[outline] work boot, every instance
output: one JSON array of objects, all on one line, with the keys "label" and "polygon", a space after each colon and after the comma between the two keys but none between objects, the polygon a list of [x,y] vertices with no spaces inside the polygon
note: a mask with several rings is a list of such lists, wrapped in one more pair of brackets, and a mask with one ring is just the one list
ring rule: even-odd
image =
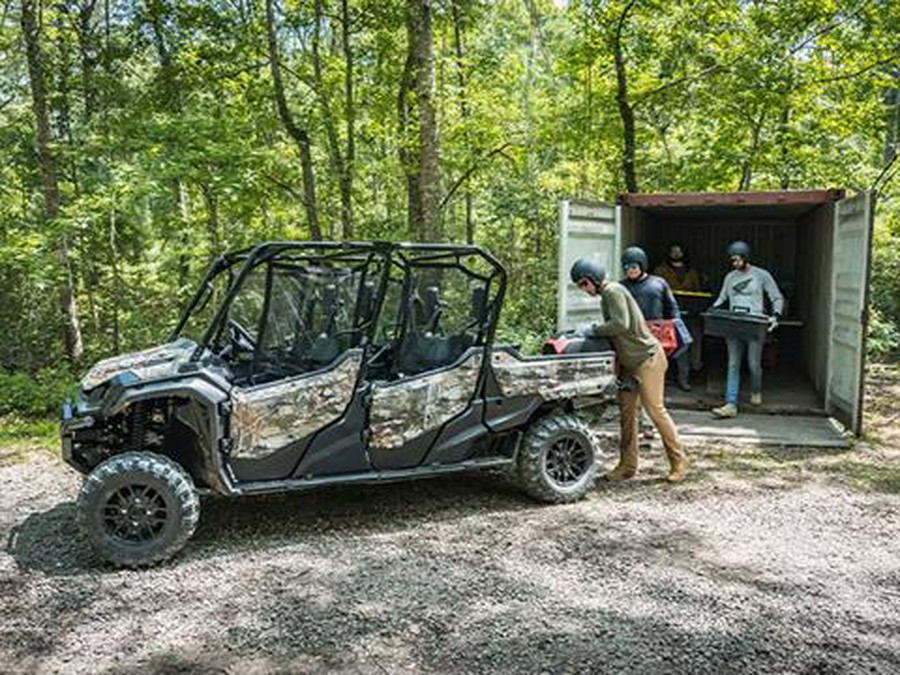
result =
[{"label": "work boot", "polygon": [[603,476],[604,480],[611,481],[620,481],[630,479],[636,474],[637,466],[637,451],[632,451],[621,451],[619,462],[615,468]]},{"label": "work boot", "polygon": [[686,392],[691,392],[691,386],[688,379],[687,375],[679,375],[677,380],[677,384],[680,389]]},{"label": "work boot", "polygon": [[711,414],[718,419],[733,418],[737,416],[738,412],[737,406],[732,403],[727,403],[720,407],[712,409]]},{"label": "work boot", "polygon": [[685,454],[683,452],[679,455],[669,455],[670,467],[670,471],[665,480],[670,483],[674,483],[681,482],[685,477],[689,462]]},{"label": "work boot", "polygon": [[758,406],[762,405],[762,397],[761,393],[752,393],[750,399],[750,403],[754,406]]}]

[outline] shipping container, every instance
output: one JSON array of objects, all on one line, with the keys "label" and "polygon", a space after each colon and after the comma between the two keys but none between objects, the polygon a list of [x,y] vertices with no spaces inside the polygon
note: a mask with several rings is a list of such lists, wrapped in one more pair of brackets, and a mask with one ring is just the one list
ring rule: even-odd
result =
[{"label": "shipping container", "polygon": [[[647,250],[651,270],[665,260],[670,243],[681,243],[688,253],[691,265],[709,276],[709,289],[717,294],[730,267],[725,251],[729,242],[740,239],[752,245],[752,263],[771,271],[787,301],[783,319],[766,351],[763,395],[779,404],[767,412],[811,412],[832,416],[857,435],[861,432],[867,303],[875,193],[864,192],[848,197],[843,190],[822,190],[757,192],[623,194],[615,205],[566,199],[560,205],[558,328],[566,329],[597,318],[598,301],[580,292],[569,280],[569,267],[580,255],[598,256],[614,279],[621,276],[620,251],[634,244]],[[723,346],[707,338],[706,378],[696,395],[684,401],[701,402],[704,394],[717,393],[724,385]]]}]

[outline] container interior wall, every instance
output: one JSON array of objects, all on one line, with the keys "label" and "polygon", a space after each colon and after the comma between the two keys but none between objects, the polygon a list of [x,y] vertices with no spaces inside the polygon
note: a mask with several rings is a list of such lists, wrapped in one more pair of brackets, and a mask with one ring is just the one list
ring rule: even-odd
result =
[{"label": "container interior wall", "polygon": [[623,229],[622,248],[635,244],[642,246],[647,252],[652,268],[665,261],[670,243],[680,243],[685,249],[693,266],[708,276],[710,289],[717,291],[730,268],[727,263],[726,250],[730,242],[740,239],[750,243],[754,259],[774,275],[787,298],[792,299],[798,275],[796,254],[799,228],[796,217],[792,215],[780,216],[773,214],[753,217],[741,216],[739,211],[730,213],[715,209],[707,211],[674,209],[668,212],[642,212],[633,217],[634,227]]},{"label": "container interior wall", "polygon": [[[620,246],[622,250],[637,242],[645,241],[647,236],[648,222],[650,219],[646,213],[639,209],[623,206],[622,208],[621,235]],[[621,275],[621,269],[611,270],[612,278],[616,278]]]},{"label": "container interior wall", "polygon": [[818,392],[825,392],[827,385],[831,324],[834,223],[834,204],[825,204],[799,219],[799,246],[797,252],[797,267],[800,272],[798,283],[798,304],[801,319],[805,322],[806,328],[803,332],[803,352],[808,374]]},{"label": "container interior wall", "polygon": [[718,294],[725,276],[730,270],[726,256],[727,244],[738,239],[747,241],[752,249],[754,262],[772,272],[785,298],[785,318],[802,321],[802,326],[785,327],[779,330],[779,345],[781,352],[777,368],[799,370],[814,385],[816,398],[823,404],[827,373],[831,262],[833,205],[827,204],[802,212],[797,207],[756,209],[743,207],[715,207],[639,209],[627,206],[632,213],[622,219],[622,248],[638,244],[647,251],[652,269],[664,261],[671,243],[680,243],[685,249],[693,266],[708,277],[708,290]]}]

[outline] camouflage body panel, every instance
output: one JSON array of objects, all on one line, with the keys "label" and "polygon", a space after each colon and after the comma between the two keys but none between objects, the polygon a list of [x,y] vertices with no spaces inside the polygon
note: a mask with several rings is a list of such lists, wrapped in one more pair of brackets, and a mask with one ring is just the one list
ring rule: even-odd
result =
[{"label": "camouflage body panel", "polygon": [[186,338],[180,338],[174,342],[141,351],[102,360],[95,364],[80,382],[81,389],[87,391],[124,372],[130,372],[142,381],[158,379],[176,374],[180,365],[186,362],[197,347],[196,343]]},{"label": "camouflage body panel", "polygon": [[507,397],[537,395],[546,401],[598,395],[614,397],[616,393],[615,355],[604,353],[572,357],[549,356],[521,359],[506,351],[497,351],[492,354],[492,368],[503,394]]},{"label": "camouflage body panel", "polygon": [[231,455],[239,458],[258,459],[268,456],[291,443],[302,439],[339,419],[353,399],[362,358],[361,350],[347,353],[342,362],[331,370],[249,389],[234,389],[232,396],[232,408],[230,428],[233,443]]},{"label": "camouflage body panel", "polygon": [[370,446],[380,450],[396,449],[417,437],[440,426],[466,410],[475,391],[484,357],[483,349],[469,350],[458,365],[448,369],[398,382],[373,386],[373,401],[370,415]]}]

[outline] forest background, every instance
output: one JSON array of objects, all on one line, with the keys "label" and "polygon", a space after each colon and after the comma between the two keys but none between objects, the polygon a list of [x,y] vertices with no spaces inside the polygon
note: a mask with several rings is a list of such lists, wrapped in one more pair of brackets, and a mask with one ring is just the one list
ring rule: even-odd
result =
[{"label": "forest background", "polygon": [[377,239],[471,242],[487,247],[505,263],[511,280],[500,333],[526,345],[551,332],[555,325],[557,208],[563,196],[608,201],[621,192],[843,188],[853,191],[879,187],[869,347],[872,355],[890,358],[900,348],[900,162],[892,162],[900,136],[900,4],[891,0],[700,0],[696,1],[432,0],[3,0],[0,21],[0,413],[52,414],[67,387],[94,359],[163,342],[214,256],[265,239]]}]

